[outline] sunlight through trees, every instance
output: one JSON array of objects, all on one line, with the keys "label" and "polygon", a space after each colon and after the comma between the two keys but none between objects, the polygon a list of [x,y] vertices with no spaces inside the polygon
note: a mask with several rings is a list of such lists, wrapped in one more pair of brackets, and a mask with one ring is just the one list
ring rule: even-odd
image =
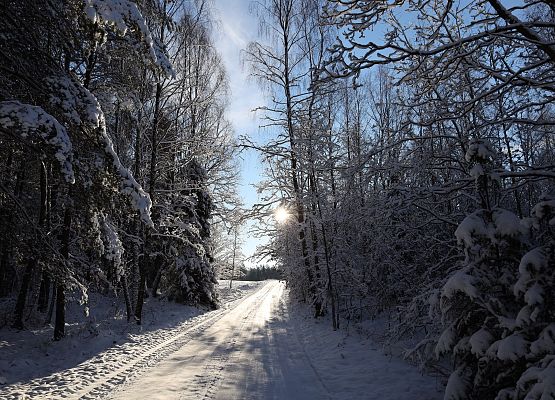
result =
[{"label": "sunlight through trees", "polygon": [[289,212],[285,207],[281,206],[274,211],[274,217],[277,223],[279,224],[283,224],[289,220],[290,216],[291,216]]}]

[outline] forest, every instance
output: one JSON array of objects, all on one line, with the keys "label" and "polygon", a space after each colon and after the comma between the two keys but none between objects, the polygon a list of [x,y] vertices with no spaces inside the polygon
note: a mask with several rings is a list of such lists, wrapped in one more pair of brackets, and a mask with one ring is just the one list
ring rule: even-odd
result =
[{"label": "forest", "polygon": [[[54,340],[64,339],[65,305],[77,292],[85,309],[89,292],[107,293],[125,303],[127,320],[140,324],[145,296],[162,296],[176,302],[213,309],[218,307],[217,277],[243,271],[237,236],[245,220],[253,221],[251,231],[242,234],[269,236],[269,241],[259,247],[257,258],[269,263],[268,276],[285,279],[291,298],[309,307],[314,318],[330,321],[330,331],[361,320],[386,319],[387,333],[383,344],[417,338],[403,356],[446,382],[444,399],[555,399],[555,4],[548,0],[505,1],[501,0],[260,0],[252,3],[251,11],[259,24],[259,37],[242,51],[245,68],[265,92],[267,102],[256,108],[270,139],[235,131],[226,114],[230,96],[225,67],[213,43],[215,24],[209,1],[159,0],[50,0],[46,2],[5,0],[0,2],[0,300],[10,327],[25,330],[30,314],[53,326]],[[250,209],[243,206],[238,190],[240,152],[257,151],[265,178],[256,184],[261,200]]]},{"label": "forest", "polygon": [[88,291],[112,291],[125,300],[128,320],[141,321],[145,287],[155,297],[159,291],[174,300],[213,308],[217,306],[216,275],[210,248],[210,222],[227,217],[235,201],[222,192],[235,184],[237,173],[233,158],[236,152],[231,127],[224,115],[228,91],[225,70],[211,43],[210,20],[202,4],[187,8],[184,2],[145,2],[140,6],[132,1],[90,1],[2,2],[0,30],[2,58],[0,94],[1,170],[1,241],[0,294],[5,297],[16,293],[12,326],[22,329],[24,315],[32,305],[49,321],[54,317],[56,340],[64,336],[64,296],[67,291],[80,291],[86,308]]}]

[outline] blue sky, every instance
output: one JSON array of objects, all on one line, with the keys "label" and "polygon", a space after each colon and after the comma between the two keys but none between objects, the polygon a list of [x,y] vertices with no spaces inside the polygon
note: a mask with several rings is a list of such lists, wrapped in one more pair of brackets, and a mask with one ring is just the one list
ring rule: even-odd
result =
[{"label": "blue sky", "polygon": [[[253,109],[266,103],[261,88],[249,76],[247,68],[243,66],[241,53],[247,46],[249,42],[258,40],[258,18],[249,10],[250,0],[215,0],[213,6],[217,27],[214,37],[216,47],[221,55],[227,71],[232,95],[228,115],[237,136],[247,135],[255,139],[259,138],[262,133],[259,128],[260,121]],[[243,152],[243,159],[241,163],[241,179],[240,194],[247,208],[259,200],[256,191],[252,185],[260,181],[263,167],[256,152],[252,151]],[[251,256],[255,251],[257,244],[266,241],[266,239],[256,239],[249,235],[246,228],[242,230],[245,243],[242,250],[246,256]],[[247,262],[247,266],[253,265]]]}]

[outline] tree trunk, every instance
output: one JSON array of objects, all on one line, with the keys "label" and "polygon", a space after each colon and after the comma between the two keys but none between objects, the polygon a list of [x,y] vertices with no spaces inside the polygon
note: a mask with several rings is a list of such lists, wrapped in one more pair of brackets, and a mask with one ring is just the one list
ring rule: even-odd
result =
[{"label": "tree trunk", "polygon": [[329,247],[328,243],[325,228],[323,223],[321,226],[324,246],[326,266],[327,276],[328,280],[327,284],[328,294],[331,304],[332,316],[332,322],[333,330],[337,330],[338,326],[338,320],[336,308],[336,301],[333,282],[331,269],[330,264],[330,258]]},{"label": "tree trunk", "polygon": [[123,275],[120,279],[120,284],[123,292],[126,309],[127,321],[128,323],[131,319],[133,315],[132,305],[130,299],[127,281],[126,275],[124,273]]},{"label": "tree trunk", "polygon": [[51,322],[55,304],[57,296],[57,290],[55,285],[52,285],[52,296],[51,296],[47,314],[44,324],[47,325]]},{"label": "tree trunk", "polygon": [[38,311],[44,314],[47,310],[49,302],[49,298],[51,282],[50,277],[46,271],[42,271],[42,277],[39,291],[38,306]]},{"label": "tree trunk", "polygon": [[0,243],[0,253],[1,251],[0,260],[0,297],[7,296],[11,292],[14,279],[10,275],[8,271],[9,265],[9,250],[10,246],[7,239],[6,242]]},{"label": "tree trunk", "polygon": [[[156,86],[152,127],[151,134],[151,147],[149,177],[149,196],[154,206],[155,200],[157,173],[156,169],[157,165],[158,137],[158,130],[160,118],[160,114],[162,93],[162,84],[159,77]],[[148,256],[149,242],[149,234],[147,230],[144,239],[144,252],[143,257],[140,263],[140,275],[137,299],[137,304],[135,310],[135,320],[139,326],[142,322],[142,312],[144,299],[147,293],[145,289],[147,277],[149,274],[151,260]],[[166,22],[164,17],[161,26],[159,39],[160,43],[164,43]],[[164,0],[163,9],[163,15],[166,16],[167,2],[168,1]],[[155,220],[155,214],[151,217]]]},{"label": "tree trunk", "polygon": [[[28,295],[32,276],[38,263],[36,254],[32,258],[28,260],[22,279],[21,286],[19,291],[14,314],[13,328],[23,330],[23,316]],[[43,225],[46,218],[47,206],[47,184],[46,165],[41,161],[40,174],[40,191],[41,195],[40,200],[40,206],[38,223],[39,227]]]},{"label": "tree trunk", "polygon": [[[54,340],[58,341],[65,336],[65,290],[63,281],[59,280],[57,285],[56,298],[56,315],[54,333]],[[69,258],[69,243],[71,234],[72,212],[72,205],[68,204],[65,211],[64,218],[64,227],[62,239],[62,255],[67,262]]]},{"label": "tree trunk", "polygon": [[139,283],[137,298],[137,304],[135,310],[135,320],[137,325],[142,325],[142,312],[144,301],[145,295],[146,277],[146,273],[144,263],[141,263]]},{"label": "tree trunk", "polygon": [[[43,162],[41,162],[41,175],[40,179],[41,195],[41,200],[39,218],[39,226],[44,227],[49,219],[49,201],[50,199],[48,183],[48,172],[47,165]],[[40,284],[38,292],[38,310],[43,313],[46,311],[48,304],[48,299],[50,288],[50,279],[47,272],[43,271],[39,271],[39,280]]]},{"label": "tree trunk", "polygon": [[54,336],[54,340],[57,341],[61,340],[65,335],[65,289],[63,283],[59,283],[57,286],[56,295],[56,312],[55,319]]},{"label": "tree trunk", "polygon": [[24,329],[23,322],[23,316],[25,308],[26,301],[28,294],[30,284],[32,275],[36,265],[36,259],[32,258],[28,260],[22,279],[21,287],[19,291],[15,309],[14,314],[14,321],[12,325],[13,328],[20,330]]},{"label": "tree trunk", "polygon": [[164,266],[163,266],[158,269],[158,270],[152,284],[152,292],[151,292],[153,297],[158,297],[158,292],[157,294],[158,288],[161,280],[162,274],[162,270],[166,267]]},{"label": "tree trunk", "polygon": [[229,289],[232,289],[232,284],[233,278],[235,271],[235,260],[236,256],[237,240],[237,226],[235,226],[234,229],[234,244],[233,249],[232,264],[232,268],[230,278],[230,282]]},{"label": "tree trunk", "polygon": [[290,149],[291,177],[295,199],[296,216],[299,229],[298,236],[301,246],[301,252],[309,284],[309,288],[315,310],[315,316],[320,316],[322,311],[322,305],[317,296],[316,282],[311,268],[304,223],[305,223],[304,207],[302,201],[301,190],[298,179],[298,172],[296,149],[296,138],[293,121],[293,106],[291,88],[289,57],[290,46],[289,43],[289,25],[292,10],[288,8],[284,11],[285,15],[280,22],[283,36],[284,60],[284,92],[286,103],[286,113],[287,131],[289,139]]}]

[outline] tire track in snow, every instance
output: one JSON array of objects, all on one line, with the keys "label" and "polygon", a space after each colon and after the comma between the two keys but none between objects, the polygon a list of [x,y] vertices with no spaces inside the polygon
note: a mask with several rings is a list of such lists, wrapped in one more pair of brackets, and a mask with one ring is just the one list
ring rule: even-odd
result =
[{"label": "tire track in snow", "polygon": [[[200,392],[199,400],[211,400],[216,394],[223,375],[225,367],[233,356],[233,352],[236,348],[237,342],[242,333],[251,322],[253,315],[257,313],[259,307],[264,301],[267,295],[273,288],[271,284],[266,284],[262,289],[256,292],[256,300],[242,319],[238,332],[230,337],[223,350],[217,350],[213,353],[210,361],[205,365],[203,374],[196,379],[196,384],[201,387]],[[180,398],[180,400],[186,395],[190,397],[190,393],[184,393]]]},{"label": "tire track in snow", "polygon": [[150,400],[154,399],[175,400],[286,400],[314,400],[333,399],[322,382],[322,378],[315,373],[314,365],[310,365],[299,339],[292,330],[291,322],[284,304],[284,289],[282,284],[273,281],[203,331],[188,344],[169,356],[134,382],[126,385],[113,395],[113,400]]},{"label": "tire track in snow", "polygon": [[127,342],[121,346],[113,347],[97,355],[91,359],[73,368],[23,383],[10,385],[0,390],[0,398],[7,400],[40,399],[93,399],[104,398],[118,386],[139,376],[147,369],[188,343],[195,335],[213,324],[223,316],[263,289],[265,285],[246,296],[223,305],[220,309],[194,317],[186,321],[176,328],[162,329],[133,337],[134,341]]}]

